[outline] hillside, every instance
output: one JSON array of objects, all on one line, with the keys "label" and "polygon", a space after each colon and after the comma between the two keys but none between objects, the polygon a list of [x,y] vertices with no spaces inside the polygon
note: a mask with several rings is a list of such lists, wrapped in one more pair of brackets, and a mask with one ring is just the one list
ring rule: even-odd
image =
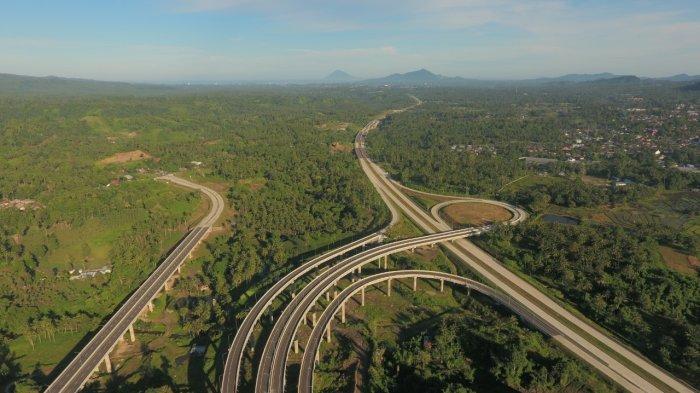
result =
[{"label": "hillside", "polygon": [[82,79],[55,77],[56,76],[38,77],[9,74],[0,74],[0,95],[22,95],[29,94],[52,95],[93,95],[97,94],[120,95],[138,95],[163,93],[172,91],[177,88],[161,85],[136,84],[121,82],[110,82]]},{"label": "hillside", "polygon": [[332,73],[325,77],[323,81],[327,83],[344,83],[356,81],[359,79],[355,77],[342,70],[336,70],[332,72]]}]

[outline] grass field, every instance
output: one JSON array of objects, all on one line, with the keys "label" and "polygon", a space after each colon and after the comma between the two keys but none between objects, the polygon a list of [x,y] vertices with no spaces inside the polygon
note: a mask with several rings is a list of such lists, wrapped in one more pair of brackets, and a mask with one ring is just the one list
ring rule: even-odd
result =
[{"label": "grass field", "polygon": [[660,246],[659,251],[664,262],[668,267],[682,273],[695,276],[700,268],[700,261],[697,257],[685,254],[668,246]]},{"label": "grass field", "polygon": [[[136,283],[126,282],[109,290],[105,289],[112,275],[72,281],[68,280],[67,270],[110,266],[122,273],[136,269],[131,276],[135,281],[147,273],[156,261],[142,266],[123,266],[110,259],[112,247],[125,235],[133,231],[133,226],[148,219],[148,215],[158,211],[171,218],[189,217],[184,223],[172,228],[163,228],[163,241],[159,252],[164,252],[177,242],[192,221],[200,218],[207,206],[202,197],[188,198],[192,191],[147,178],[121,184],[118,195],[121,200],[130,201],[132,197],[136,198],[144,209],[130,209],[128,205],[119,210],[110,211],[104,218],[88,218],[84,223],[69,224],[63,223],[47,228],[29,227],[19,239],[21,244],[31,249],[46,242],[48,238],[55,238],[59,245],[46,253],[46,262],[40,264],[37,271],[48,277],[58,274],[51,282],[51,287],[34,298],[34,310],[27,315],[16,315],[17,319],[45,313],[87,313],[82,320],[76,320],[75,324],[59,326],[35,335],[32,341],[22,336],[10,341],[10,347],[16,354],[21,368],[30,378],[20,380],[17,385],[18,391],[37,391],[32,380],[43,381],[56,365],[111,312]],[[80,298],[80,301],[67,301],[68,298]]]},{"label": "grass field", "polygon": [[478,226],[505,221],[511,218],[512,214],[504,208],[492,204],[477,202],[467,202],[465,203],[451,204],[442,209],[441,212],[448,221],[459,225]]}]

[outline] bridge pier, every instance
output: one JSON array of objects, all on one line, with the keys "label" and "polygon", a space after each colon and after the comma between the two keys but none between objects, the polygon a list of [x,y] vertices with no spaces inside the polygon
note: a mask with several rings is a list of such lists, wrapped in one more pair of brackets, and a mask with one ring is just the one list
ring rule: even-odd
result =
[{"label": "bridge pier", "polygon": [[341,304],[341,323],[345,323],[346,322],[345,307],[345,302],[344,302],[342,303]]},{"label": "bridge pier", "polygon": [[382,267],[382,257],[379,257],[377,261],[378,263],[378,268],[381,269]]},{"label": "bridge pier", "polygon": [[361,265],[359,266],[358,267],[358,274],[362,274],[362,265]]},{"label": "bridge pier", "polygon": [[164,289],[166,292],[171,290],[173,286],[173,282],[174,280],[172,277],[166,280],[164,285]]},{"label": "bridge pier", "polygon": [[328,290],[325,294],[326,301],[330,301],[330,293]]},{"label": "bridge pier", "polygon": [[297,354],[299,353],[299,343],[297,339],[295,339],[294,342],[294,353]]},{"label": "bridge pier", "polygon": [[417,291],[417,283],[418,277],[416,276],[414,276],[413,281],[413,290],[414,292]]},{"label": "bridge pier", "polygon": [[365,289],[363,286],[361,289],[361,306],[364,306],[365,304]]},{"label": "bridge pier", "polygon": [[104,360],[106,371],[107,373],[111,373],[112,371],[111,360],[110,362],[109,354],[106,354],[103,360]]},{"label": "bridge pier", "polygon": [[334,294],[333,298],[334,300],[338,298],[339,293],[338,290],[334,290]]},{"label": "bridge pier", "polygon": [[181,274],[181,265],[178,265],[176,272],[177,270],[177,274]]},{"label": "bridge pier", "polygon": [[444,280],[441,279],[440,282],[440,292],[444,292]]},{"label": "bridge pier", "polygon": [[332,342],[331,341],[331,322],[330,320],[328,324],[326,327],[326,338],[328,343]]},{"label": "bridge pier", "polygon": [[130,340],[132,343],[135,342],[135,335],[134,331],[133,324],[130,324],[128,329],[130,337]]},{"label": "bridge pier", "polygon": [[387,296],[390,297],[391,295],[391,288],[392,280],[390,277],[387,281]]},{"label": "bridge pier", "polygon": [[314,328],[316,327],[317,323],[317,317],[315,312],[313,313],[312,314],[312,323]]}]

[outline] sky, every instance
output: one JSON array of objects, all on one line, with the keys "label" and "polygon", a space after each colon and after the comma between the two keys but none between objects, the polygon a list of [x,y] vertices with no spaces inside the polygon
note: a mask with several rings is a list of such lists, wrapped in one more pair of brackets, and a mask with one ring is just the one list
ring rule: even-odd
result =
[{"label": "sky", "polygon": [[577,73],[609,72],[645,76],[663,76],[681,73],[700,74],[700,0],[691,0],[383,0],[141,0],[60,0],[0,0],[0,72],[39,76],[52,75],[107,80],[159,82],[319,79],[338,68],[363,79],[426,68],[438,74],[485,79],[517,79]]}]

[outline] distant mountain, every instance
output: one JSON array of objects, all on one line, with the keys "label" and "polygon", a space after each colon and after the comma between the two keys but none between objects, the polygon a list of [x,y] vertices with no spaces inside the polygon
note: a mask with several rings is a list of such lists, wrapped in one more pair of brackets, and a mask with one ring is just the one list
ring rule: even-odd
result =
[{"label": "distant mountain", "polygon": [[619,76],[608,72],[603,73],[589,74],[569,74],[558,77],[553,79],[555,80],[569,82],[585,82],[598,80],[611,79],[618,77]]},{"label": "distant mountain", "polygon": [[359,82],[363,84],[378,85],[411,86],[454,86],[477,85],[487,84],[491,82],[463,78],[461,77],[449,77],[433,73],[425,69],[418,70],[401,74],[397,73],[381,78],[370,79]]},{"label": "distant mountain", "polygon": [[521,82],[527,84],[557,83],[575,83],[588,82],[596,80],[614,78],[620,76],[607,72],[603,73],[589,74],[568,74],[556,77],[544,77],[526,80],[518,81],[514,82]]},{"label": "distant mountain", "polygon": [[667,77],[656,78],[656,79],[669,81],[678,82],[688,82],[700,80],[700,75],[690,75],[683,73],[684,74],[679,74]]},{"label": "distant mountain", "polygon": [[634,75],[625,75],[623,76],[617,76],[609,78],[603,78],[590,81],[588,83],[595,84],[603,85],[610,84],[638,84],[643,80]]},{"label": "distant mountain", "polygon": [[52,76],[42,77],[37,77],[0,73],[0,95],[23,95],[28,94],[51,95],[100,95],[104,94],[123,95],[156,94],[172,91],[175,87],[160,85],[140,84],[136,84],[121,82],[109,82],[84,79],[65,78]]},{"label": "distant mountain", "polygon": [[344,83],[356,81],[359,79],[355,77],[342,70],[335,70],[330,74],[323,79],[324,82],[331,83]]}]

